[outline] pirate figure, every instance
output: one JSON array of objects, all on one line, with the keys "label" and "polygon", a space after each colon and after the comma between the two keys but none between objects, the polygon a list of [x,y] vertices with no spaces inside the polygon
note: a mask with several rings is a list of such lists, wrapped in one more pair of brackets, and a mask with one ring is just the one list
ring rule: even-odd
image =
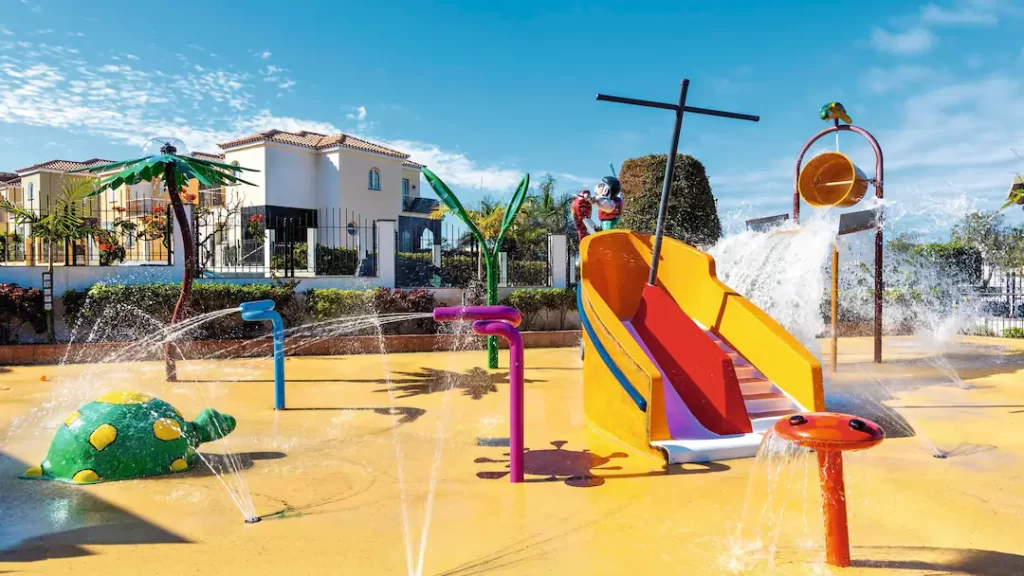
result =
[{"label": "pirate figure", "polygon": [[623,207],[623,202],[621,196],[621,185],[617,178],[610,176],[605,176],[595,189],[595,196],[590,200],[598,212],[598,219],[600,223],[599,230],[609,230],[618,228]]}]

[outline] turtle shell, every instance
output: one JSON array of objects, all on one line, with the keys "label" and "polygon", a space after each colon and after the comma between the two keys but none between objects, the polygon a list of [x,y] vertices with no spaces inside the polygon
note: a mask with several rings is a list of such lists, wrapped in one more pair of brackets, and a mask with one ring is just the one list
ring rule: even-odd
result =
[{"label": "turtle shell", "polygon": [[83,406],[68,416],[55,435],[46,458],[40,466],[28,469],[22,476],[28,478],[41,478],[82,484],[127,479],[184,471],[191,468],[199,441],[193,425],[185,421],[180,412],[165,401],[137,392],[114,392]]}]

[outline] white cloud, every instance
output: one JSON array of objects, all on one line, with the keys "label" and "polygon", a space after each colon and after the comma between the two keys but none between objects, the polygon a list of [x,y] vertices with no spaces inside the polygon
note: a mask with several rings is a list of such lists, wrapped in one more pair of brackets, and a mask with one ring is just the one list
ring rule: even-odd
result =
[{"label": "white cloud", "polygon": [[943,8],[931,2],[921,9],[920,18],[922,23],[940,26],[972,26],[991,27],[997,25],[999,21],[996,11],[998,7],[996,3],[985,1],[962,2],[954,8]]},{"label": "white cloud", "polygon": [[426,165],[449,185],[454,187],[475,188],[482,188],[487,191],[506,192],[515,187],[525,173],[520,168],[497,165],[481,165],[471,160],[463,152],[443,150],[434,144],[405,140],[396,140],[381,143],[409,154],[413,161]]},{"label": "white cloud", "polygon": [[925,66],[901,65],[889,69],[873,68],[866,71],[863,76],[863,81],[869,92],[879,94],[903,91],[909,88],[919,88],[923,85],[929,85],[949,80],[949,74],[943,71],[936,70]]},{"label": "white cloud", "polygon": [[137,61],[141,59],[137,56],[132,54],[126,54],[126,56],[125,56],[127,59]]},{"label": "white cloud", "polygon": [[278,85],[279,88],[284,89],[288,89],[294,87],[296,84],[296,82],[289,78],[290,79],[287,79],[282,83]]},{"label": "white cloud", "polygon": [[272,55],[273,54],[269,51],[264,51],[258,56],[263,59],[269,59]]},{"label": "white cloud", "polygon": [[901,32],[891,32],[881,28],[874,28],[872,32],[871,43],[874,48],[880,51],[906,55],[914,55],[928,52],[936,45],[937,39],[931,31],[925,28],[914,28]]},{"label": "white cloud", "polygon": [[360,106],[355,109],[355,113],[350,113],[346,114],[346,118],[350,120],[364,121],[367,116],[367,110],[365,106]]},{"label": "white cloud", "polygon": [[0,35],[9,36],[14,36],[15,34],[5,26],[1,25],[0,26]]}]

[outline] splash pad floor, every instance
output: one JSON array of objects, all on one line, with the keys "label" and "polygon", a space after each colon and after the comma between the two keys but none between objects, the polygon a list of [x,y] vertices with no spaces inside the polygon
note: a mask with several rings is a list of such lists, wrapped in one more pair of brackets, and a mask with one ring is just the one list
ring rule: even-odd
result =
[{"label": "splash pad floor", "polygon": [[[164,383],[161,363],[0,368],[0,572],[30,573],[163,574],[635,574],[826,573],[816,472],[810,456],[778,469],[751,459],[669,467],[627,450],[588,430],[583,416],[578,349],[530,349],[526,355],[526,483],[514,487],[504,475],[507,449],[496,445],[508,436],[507,370],[480,370],[483,352],[289,358],[287,362],[289,411],[274,412],[270,361],[250,359],[180,362],[180,383]],[[829,406],[878,419],[891,437],[869,452],[848,454],[846,467],[853,565],[843,574],[1024,574],[1024,542],[1020,537],[1024,495],[1019,488],[1024,472],[1024,384],[1024,346],[1003,340],[968,339],[954,345],[940,357],[898,337],[886,341],[887,364],[871,366],[869,339],[842,339],[839,373],[825,379]],[[54,430],[72,410],[107,391],[139,390],[171,402],[190,419],[208,405],[238,417],[238,429],[226,439],[204,446],[211,462],[181,475],[80,487],[16,479],[17,474],[43,458]],[[222,481],[235,489],[243,480],[263,521],[248,526],[218,477],[209,472],[227,462],[234,453],[244,469]],[[948,453],[945,459],[932,458],[929,443]],[[957,373],[971,389],[963,391],[952,382]]]}]

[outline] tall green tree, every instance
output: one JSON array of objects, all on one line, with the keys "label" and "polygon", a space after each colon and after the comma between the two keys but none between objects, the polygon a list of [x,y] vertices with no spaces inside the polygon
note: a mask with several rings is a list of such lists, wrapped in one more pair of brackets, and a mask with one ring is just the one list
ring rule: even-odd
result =
[{"label": "tall green tree", "polygon": [[[55,251],[58,244],[87,238],[95,231],[86,225],[80,213],[82,205],[88,197],[92,195],[96,187],[95,179],[79,177],[63,179],[61,193],[55,205],[44,215],[11,202],[7,198],[0,197],[0,208],[13,215],[17,226],[25,224],[30,226],[30,237],[43,239],[47,246],[48,271],[52,279]],[[51,309],[46,311],[46,325],[47,337],[52,343],[54,336],[53,313]]]},{"label": "tall green tree", "polygon": [[[462,204],[446,184],[428,169],[424,168],[423,173],[426,179],[445,206],[445,210],[453,214],[462,221],[477,240],[483,253],[486,272],[487,305],[498,305],[498,266],[497,261],[504,239],[512,227],[527,197],[530,181],[529,173],[524,176],[513,193],[506,207],[492,207],[485,219],[481,221],[478,213],[476,218]],[[493,369],[498,367],[498,345],[496,337],[490,336],[488,340],[488,367]],[[498,224],[497,233],[493,234],[495,224]],[[484,234],[484,229],[494,235]]]},{"label": "tall green tree", "polygon": [[[212,188],[241,184],[255,185],[236,176],[237,172],[254,170],[234,165],[224,164],[178,154],[178,149],[168,138],[159,149],[159,154],[78,170],[94,173],[102,173],[120,170],[99,182],[92,195],[100,194],[105,190],[134,185],[140,182],[162,179],[171,201],[176,223],[183,237],[184,261],[183,279],[178,299],[170,322],[172,326],[183,319],[186,315],[196,268],[194,238],[184,208],[179,190],[194,178],[202,185]],[[176,366],[169,343],[164,349],[166,377],[168,381],[177,381]]]},{"label": "tall green tree", "polygon": [[[670,188],[669,204],[666,212],[665,235],[695,246],[706,246],[715,243],[722,235],[721,225],[717,212],[717,206],[704,167],[698,159],[688,155],[678,155]],[[667,164],[667,155],[651,155],[629,159],[623,163],[619,178],[621,183],[624,203],[622,222],[624,228],[638,232],[654,234],[657,222],[661,195]]]}]

